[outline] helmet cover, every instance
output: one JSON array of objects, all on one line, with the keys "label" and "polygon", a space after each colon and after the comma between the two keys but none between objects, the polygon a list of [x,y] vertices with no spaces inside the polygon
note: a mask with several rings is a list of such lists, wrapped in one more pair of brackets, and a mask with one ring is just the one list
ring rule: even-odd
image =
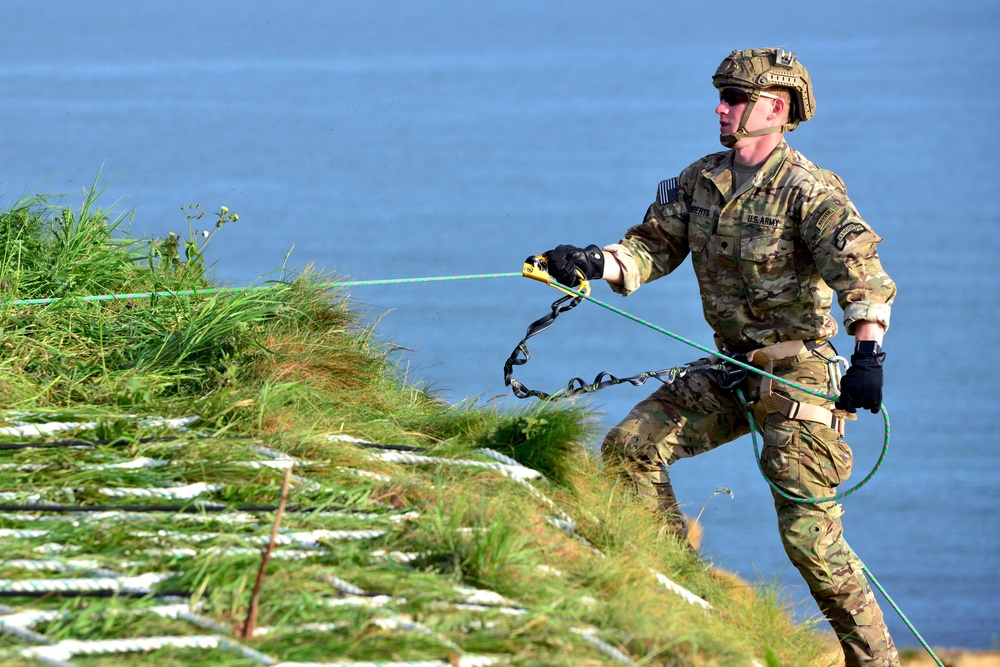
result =
[{"label": "helmet cover", "polygon": [[740,88],[749,92],[760,91],[772,87],[781,87],[789,89],[792,99],[792,107],[789,115],[790,129],[812,118],[815,112],[815,100],[813,96],[811,83],[807,70],[798,60],[795,53],[778,48],[763,48],[757,49],[734,50],[719,66],[713,77],[713,85],[720,90],[730,87]]}]

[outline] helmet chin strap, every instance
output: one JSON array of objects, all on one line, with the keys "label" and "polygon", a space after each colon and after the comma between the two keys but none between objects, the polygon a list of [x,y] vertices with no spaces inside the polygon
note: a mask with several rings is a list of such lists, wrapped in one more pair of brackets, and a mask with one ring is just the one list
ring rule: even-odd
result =
[{"label": "helmet chin strap", "polygon": [[772,133],[790,131],[794,130],[799,125],[797,121],[788,123],[780,126],[774,126],[751,131],[746,130],[746,125],[755,106],[761,95],[760,89],[754,89],[751,94],[750,98],[742,115],[736,132],[732,134],[728,134],[720,135],[720,142],[727,148],[734,148],[739,141],[746,137],[760,136]]}]

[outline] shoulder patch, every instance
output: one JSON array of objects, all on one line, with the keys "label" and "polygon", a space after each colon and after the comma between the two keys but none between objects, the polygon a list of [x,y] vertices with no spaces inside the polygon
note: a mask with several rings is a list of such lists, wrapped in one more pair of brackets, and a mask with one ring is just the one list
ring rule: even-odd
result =
[{"label": "shoulder patch", "polygon": [[657,204],[662,205],[678,201],[677,184],[677,177],[660,181],[657,191]]},{"label": "shoulder patch", "polygon": [[842,251],[846,246],[849,239],[854,236],[867,232],[868,230],[866,226],[858,222],[850,222],[837,229],[834,236],[834,242],[837,249]]}]

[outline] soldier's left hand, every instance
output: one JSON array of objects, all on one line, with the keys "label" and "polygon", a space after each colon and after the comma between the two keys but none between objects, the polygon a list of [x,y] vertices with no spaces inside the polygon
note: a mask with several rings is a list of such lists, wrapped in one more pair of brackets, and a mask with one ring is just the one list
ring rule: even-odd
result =
[{"label": "soldier's left hand", "polygon": [[874,415],[880,411],[882,401],[884,352],[878,347],[876,351],[855,352],[851,358],[851,364],[841,381],[841,394],[835,405],[839,409],[855,414],[857,408],[870,410]]}]

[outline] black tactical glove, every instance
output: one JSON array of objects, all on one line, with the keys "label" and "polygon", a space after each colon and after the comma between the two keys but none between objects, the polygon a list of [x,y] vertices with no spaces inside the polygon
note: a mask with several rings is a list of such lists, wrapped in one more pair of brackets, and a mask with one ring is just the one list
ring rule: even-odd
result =
[{"label": "black tactical glove", "polygon": [[867,409],[876,414],[880,411],[882,400],[883,374],[883,362],[886,356],[876,341],[857,341],[851,360],[851,364],[841,381],[841,394],[836,404],[837,408],[852,413],[858,408]]},{"label": "black tactical glove", "polygon": [[580,280],[577,270],[581,272],[586,280],[602,279],[605,262],[602,249],[595,245],[590,245],[583,249],[570,245],[560,245],[544,254],[547,259],[548,272],[552,278],[564,285],[574,287],[579,284]]}]

